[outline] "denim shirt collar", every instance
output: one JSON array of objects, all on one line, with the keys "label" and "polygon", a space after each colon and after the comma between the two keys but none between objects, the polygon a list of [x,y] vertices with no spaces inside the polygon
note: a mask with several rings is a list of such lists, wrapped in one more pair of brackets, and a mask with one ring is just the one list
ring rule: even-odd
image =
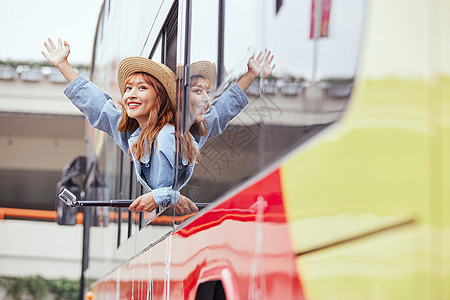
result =
[{"label": "denim shirt collar", "polygon": [[[140,176],[142,168],[141,163],[146,164],[150,163],[151,157],[147,150],[145,154],[139,162],[131,152],[132,159],[136,162],[134,164],[138,175],[139,173],[138,179],[144,187],[149,187],[150,191],[151,189],[144,180]],[[180,183],[183,187],[187,182],[191,176],[193,171],[193,164],[189,164],[188,160],[186,155],[182,155],[181,160],[181,164],[178,168],[180,171],[185,168],[185,178]],[[128,140],[129,149],[131,149],[132,145],[137,141],[138,137],[142,130],[139,126],[130,136]],[[193,140],[194,145],[198,150],[198,144],[194,137]],[[173,145],[174,149],[175,151],[175,145]],[[183,171],[180,173],[184,173]]]}]

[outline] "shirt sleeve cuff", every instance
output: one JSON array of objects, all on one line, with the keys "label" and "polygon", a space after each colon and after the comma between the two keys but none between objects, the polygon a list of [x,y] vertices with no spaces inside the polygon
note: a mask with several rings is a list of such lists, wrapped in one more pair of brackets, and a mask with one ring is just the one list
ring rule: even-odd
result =
[{"label": "shirt sleeve cuff", "polygon": [[245,107],[248,103],[248,98],[244,91],[243,91],[237,83],[234,83],[229,89],[230,93],[232,93],[238,100],[239,104],[241,108]]},{"label": "shirt sleeve cuff", "polygon": [[81,88],[86,85],[89,81],[86,77],[80,74],[71,82],[70,82],[64,91],[64,94],[70,99],[74,98],[77,93],[80,89]]},{"label": "shirt sleeve cuff", "polygon": [[163,188],[159,188],[152,190],[152,193],[156,203],[159,207],[167,207],[176,204],[179,198],[180,193],[178,190],[174,190],[170,187],[165,187]]}]

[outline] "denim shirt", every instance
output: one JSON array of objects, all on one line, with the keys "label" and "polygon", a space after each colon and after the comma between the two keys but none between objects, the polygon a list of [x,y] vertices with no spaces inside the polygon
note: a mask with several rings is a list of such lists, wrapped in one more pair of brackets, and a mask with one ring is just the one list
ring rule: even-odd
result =
[{"label": "denim shirt", "polygon": [[[179,191],[189,180],[193,172],[194,164],[189,164],[185,159],[181,159],[181,165],[175,167],[175,137],[174,126],[166,124],[156,137],[156,147],[152,150],[153,154],[147,153],[139,162],[129,150],[138,138],[141,128],[137,129],[133,132],[117,132],[122,113],[121,109],[117,108],[111,97],[82,75],[80,75],[69,84],[64,93],[85,116],[89,123],[95,128],[108,134],[117,144],[134,162],[137,179],[147,191],[152,191],[155,201],[160,207],[164,207],[175,204],[179,197]],[[236,84],[231,87],[211,105],[210,109],[205,115],[207,126],[207,136],[194,137],[194,146],[198,149],[202,147],[207,140],[220,134],[225,130],[229,122],[248,104],[248,100],[244,92]],[[179,184],[177,189],[172,189],[175,168],[179,168]]]}]

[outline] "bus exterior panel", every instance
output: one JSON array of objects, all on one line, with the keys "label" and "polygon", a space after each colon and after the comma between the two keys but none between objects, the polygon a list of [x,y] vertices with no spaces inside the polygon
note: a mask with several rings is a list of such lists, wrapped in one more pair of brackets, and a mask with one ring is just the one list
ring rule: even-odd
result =
[{"label": "bus exterior panel", "polygon": [[[192,216],[161,215],[142,228],[132,227],[136,233],[129,238],[122,236],[122,242],[112,256],[114,262],[97,273],[90,267],[97,280],[92,287],[96,299],[224,299],[302,299],[445,299],[450,297],[449,228],[448,207],[450,158],[445,154],[449,151],[450,78],[450,20],[445,15],[450,9],[447,1],[351,1],[351,5],[330,1],[321,1],[321,5],[331,5],[327,34],[312,44],[305,65],[314,65],[313,60],[319,58],[319,63],[301,84],[282,75],[277,84],[253,87],[247,93],[253,105],[229,125],[229,132],[243,132],[249,141],[255,132],[265,132],[264,140],[257,136],[257,146],[238,153],[243,159],[213,180],[200,171],[207,169],[208,156],[200,162],[186,192],[202,190],[199,200],[211,198],[208,206]],[[278,54],[288,56],[298,39],[309,40],[310,15],[313,1],[268,1],[257,7],[257,12],[270,17],[256,19],[264,24],[283,27],[284,22],[291,22],[304,36],[278,31],[279,36],[270,35],[270,28],[255,32],[256,37],[249,38],[251,44],[278,42]],[[358,72],[351,78],[324,78],[320,68],[333,53],[345,55],[338,47],[326,49],[328,54],[321,57],[322,51],[335,40],[348,38],[351,33],[358,37],[358,30],[362,30],[361,56],[354,57]],[[278,99],[286,112],[279,120],[256,122],[251,117],[261,99]],[[160,5],[167,9],[154,19],[158,20],[147,35],[157,40],[157,33],[163,32],[172,2],[163,0]],[[302,98],[307,112],[302,117],[315,121],[305,126],[297,126],[296,120],[288,118],[298,107],[288,101]],[[212,2],[225,21],[240,7],[232,1]],[[187,3],[192,3],[193,15],[198,12],[195,1],[178,1],[178,40],[185,38],[180,31]],[[351,102],[330,119],[330,112],[343,97]],[[101,55],[95,60],[104,61],[110,70],[125,51],[111,59]],[[227,132],[211,144],[218,150],[227,147]],[[330,105],[328,113],[317,117],[312,113],[322,105]],[[225,66],[234,59],[227,45],[223,48]],[[223,83],[232,82],[234,69],[223,73]],[[238,25],[225,22],[224,35]],[[289,136],[283,128],[288,124],[294,133]],[[359,16],[365,22],[361,23],[348,16]],[[258,147],[269,148],[262,157]],[[151,49],[148,40],[141,49]],[[193,20],[192,30],[200,26]],[[339,23],[346,15],[349,22]],[[282,62],[279,69],[289,70]],[[156,233],[151,242],[143,242]],[[178,47],[177,62],[182,51]]]}]

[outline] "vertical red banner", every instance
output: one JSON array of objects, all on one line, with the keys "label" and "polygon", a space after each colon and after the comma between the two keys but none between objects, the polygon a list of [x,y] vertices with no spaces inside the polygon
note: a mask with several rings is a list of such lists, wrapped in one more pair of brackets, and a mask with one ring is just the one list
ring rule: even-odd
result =
[{"label": "vertical red banner", "polygon": [[[329,26],[329,22],[331,9],[331,0],[312,0],[311,13],[310,37],[310,39],[324,37],[328,37]],[[320,30],[315,34],[315,26],[319,26]]]}]

